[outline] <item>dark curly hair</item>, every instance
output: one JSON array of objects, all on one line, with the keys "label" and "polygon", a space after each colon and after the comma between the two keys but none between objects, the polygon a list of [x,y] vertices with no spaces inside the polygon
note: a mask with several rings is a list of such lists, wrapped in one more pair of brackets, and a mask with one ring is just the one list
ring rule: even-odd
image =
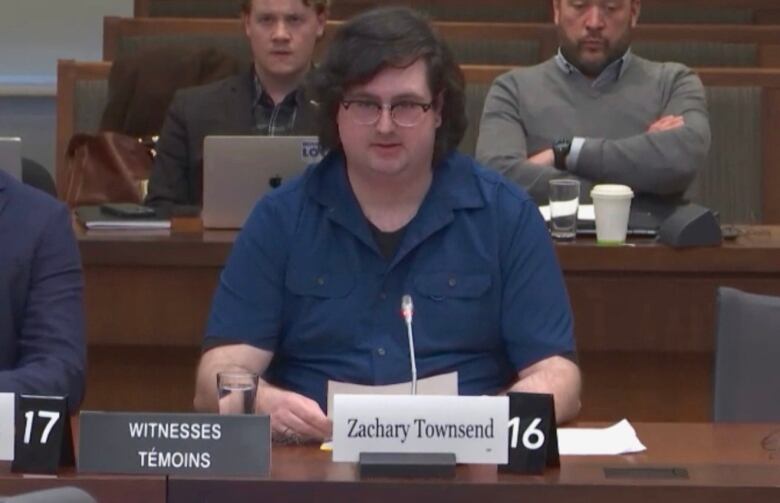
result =
[{"label": "dark curly hair", "polygon": [[433,97],[443,95],[442,114],[442,125],[436,130],[433,157],[434,163],[459,145],[467,126],[465,108],[464,77],[450,50],[444,41],[434,32],[428,19],[416,11],[402,7],[389,7],[367,11],[346,22],[335,35],[321,64],[309,74],[308,93],[319,106],[319,139],[322,147],[331,150],[341,149],[341,145],[336,120],[338,109],[346,91],[351,86],[366,83],[386,67],[405,68],[421,58],[426,62],[428,84]]}]

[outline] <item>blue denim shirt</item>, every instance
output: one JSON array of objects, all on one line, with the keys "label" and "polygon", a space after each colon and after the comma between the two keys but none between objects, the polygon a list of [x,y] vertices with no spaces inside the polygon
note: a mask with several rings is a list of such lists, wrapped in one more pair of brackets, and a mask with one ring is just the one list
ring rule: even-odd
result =
[{"label": "blue denim shirt", "polygon": [[394,257],[388,261],[382,256],[348,182],[342,153],[335,152],[264,198],[256,206],[237,239],[215,295],[203,347],[243,342],[275,353],[265,377],[269,382],[312,398],[325,408],[327,379],[366,384],[388,384],[410,380],[409,347],[404,323],[400,315],[401,296],[409,293],[415,301],[414,331],[419,378],[458,370],[460,394],[494,394],[512,382],[517,371],[549,356],[574,352],[571,311],[562,276],[545,224],[533,202],[515,185],[463,155],[454,152],[435,167],[432,185],[418,212],[407,227]]}]

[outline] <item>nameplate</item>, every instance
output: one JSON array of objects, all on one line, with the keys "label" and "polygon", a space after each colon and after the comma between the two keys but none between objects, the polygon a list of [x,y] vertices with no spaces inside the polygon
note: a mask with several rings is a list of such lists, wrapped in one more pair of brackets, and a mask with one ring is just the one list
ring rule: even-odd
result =
[{"label": "nameplate", "polygon": [[389,396],[383,395],[346,395],[338,394],[334,396],[333,431],[333,462],[357,462],[361,453],[454,453],[458,463],[506,464],[508,459],[507,445],[508,397],[485,397],[410,395]]},{"label": "nameplate", "polygon": [[225,476],[263,476],[268,474],[270,465],[270,418],[266,416],[243,415],[136,413],[85,412],[80,413],[78,472],[134,474],[178,474],[208,477]]},{"label": "nameplate", "polygon": [[12,393],[0,393],[0,461],[12,461],[14,457],[14,443],[15,421],[15,395]]}]

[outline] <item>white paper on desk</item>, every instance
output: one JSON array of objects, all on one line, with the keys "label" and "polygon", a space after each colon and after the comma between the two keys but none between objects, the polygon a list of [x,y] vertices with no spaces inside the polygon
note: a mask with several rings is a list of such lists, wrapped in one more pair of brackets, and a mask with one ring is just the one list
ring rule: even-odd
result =
[{"label": "white paper on desk", "polygon": [[171,220],[101,220],[99,221],[87,221],[84,225],[89,230],[109,230],[113,231],[124,230],[128,231],[133,230],[170,230],[171,226]]},{"label": "white paper on desk", "polygon": [[13,393],[0,393],[0,460],[5,461],[11,461],[14,457],[15,408],[15,397]]},{"label": "white paper on desk", "polygon": [[[376,386],[353,384],[329,380],[328,383],[328,394],[327,405],[328,415],[330,418],[333,408],[333,397],[336,393],[343,394],[361,394],[365,395],[369,394],[380,395],[399,395],[410,394],[411,388],[411,381],[397,384]],[[417,383],[417,395],[440,395],[453,396],[458,395],[458,372],[451,372],[446,374],[442,374],[418,380]]]},{"label": "white paper on desk", "polygon": [[557,432],[560,455],[616,455],[646,451],[645,447],[638,438],[634,429],[627,419],[623,420],[611,426],[604,428],[559,428]]},{"label": "white paper on desk", "polygon": [[[579,205],[578,210],[578,220],[589,221],[595,221],[595,214],[594,207],[591,203],[591,205]],[[551,217],[550,216],[550,210],[549,205],[539,206],[539,210],[543,217],[545,221],[549,221]]]}]

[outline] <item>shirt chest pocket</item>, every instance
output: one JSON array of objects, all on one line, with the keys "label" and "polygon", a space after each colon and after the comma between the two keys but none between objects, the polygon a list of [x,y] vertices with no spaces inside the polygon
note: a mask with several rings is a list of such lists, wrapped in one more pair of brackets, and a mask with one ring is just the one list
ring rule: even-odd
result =
[{"label": "shirt chest pocket", "polygon": [[297,296],[310,297],[321,299],[335,299],[347,297],[355,286],[355,275],[351,273],[343,273],[321,272],[309,270],[289,272],[286,278],[286,286],[289,292]]},{"label": "shirt chest pocket", "polygon": [[422,349],[427,349],[432,352],[441,351],[482,351],[491,346],[498,340],[500,303],[496,298],[490,273],[471,273],[445,272],[419,274],[414,279],[415,296],[414,301],[416,318],[420,331],[424,330],[426,334],[424,338],[420,337]]},{"label": "shirt chest pocket", "polygon": [[463,300],[476,299],[484,296],[491,286],[492,282],[490,274],[470,273],[457,273],[441,272],[420,274],[415,277],[415,289],[423,296],[433,301],[443,301],[449,299],[459,299]]},{"label": "shirt chest pocket", "polygon": [[285,282],[287,294],[284,304],[284,326],[282,338],[282,348],[298,355],[315,354],[324,350],[351,346],[356,335],[355,301],[356,275],[351,273],[322,272],[309,269],[288,272]]}]

